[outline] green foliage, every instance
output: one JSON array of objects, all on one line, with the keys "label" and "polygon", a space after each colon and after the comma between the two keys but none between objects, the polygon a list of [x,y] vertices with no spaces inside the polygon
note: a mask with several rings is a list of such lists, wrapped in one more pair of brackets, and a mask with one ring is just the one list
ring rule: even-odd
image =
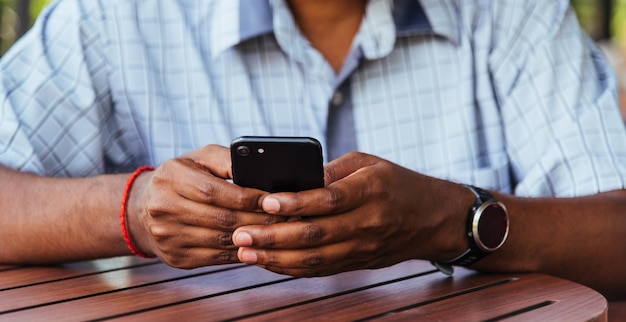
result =
[{"label": "green foliage", "polygon": [[34,21],[34,17],[38,17],[37,16],[45,6],[51,2],[51,0],[30,0],[31,23],[33,19]]},{"label": "green foliage", "polygon": [[572,5],[576,13],[578,18],[581,25],[592,37],[596,37],[599,32],[599,24],[602,20],[599,19],[599,10],[596,4],[598,1],[580,0],[571,0]]},{"label": "green foliage", "polygon": [[[602,25],[606,18],[603,16],[602,7],[602,1],[598,0],[570,0],[575,10],[581,24],[588,34],[595,38],[598,38],[601,32]],[[612,17],[608,17],[610,19],[610,29],[613,42],[614,41],[621,45],[626,45],[626,0],[612,0],[613,4],[613,13]]]},{"label": "green foliage", "polygon": [[612,22],[611,26],[614,40],[623,46],[626,46],[626,0],[615,0],[615,10],[614,15],[612,18]]}]

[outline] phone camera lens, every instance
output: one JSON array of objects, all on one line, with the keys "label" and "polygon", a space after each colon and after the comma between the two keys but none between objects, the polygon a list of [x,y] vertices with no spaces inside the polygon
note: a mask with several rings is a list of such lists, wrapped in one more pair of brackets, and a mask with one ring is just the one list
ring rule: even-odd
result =
[{"label": "phone camera lens", "polygon": [[237,154],[244,157],[249,155],[250,151],[249,147],[245,146],[239,146],[237,149]]}]

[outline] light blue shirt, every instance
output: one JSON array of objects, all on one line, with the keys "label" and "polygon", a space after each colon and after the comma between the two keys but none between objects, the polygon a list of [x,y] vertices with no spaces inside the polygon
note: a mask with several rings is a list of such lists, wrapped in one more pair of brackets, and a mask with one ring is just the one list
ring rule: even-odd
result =
[{"label": "light blue shirt", "polygon": [[[0,61],[0,162],[12,168],[53,176],[84,176],[129,170],[141,164],[156,164],[211,143],[226,145],[239,135],[292,135],[316,137],[332,154],[353,148],[382,157],[423,174],[525,196],[577,196],[626,187],[626,130],[617,109],[616,79],[602,55],[581,31],[566,0],[473,0],[369,0],[365,17],[343,70],[338,76],[298,30],[284,0],[259,1],[179,0],[60,0],[49,6],[32,30]],[[352,126],[327,127],[339,116],[339,121],[352,120]]]}]

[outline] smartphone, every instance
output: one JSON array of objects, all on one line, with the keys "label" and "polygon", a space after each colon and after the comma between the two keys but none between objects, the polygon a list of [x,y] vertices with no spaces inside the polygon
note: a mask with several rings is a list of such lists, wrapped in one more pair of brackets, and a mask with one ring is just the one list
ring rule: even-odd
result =
[{"label": "smartphone", "polygon": [[241,186],[254,188],[270,192],[294,192],[323,187],[324,183],[323,160],[322,148],[319,141],[310,137],[279,137],[257,136],[242,136],[233,140],[230,147],[232,163],[233,182]]}]

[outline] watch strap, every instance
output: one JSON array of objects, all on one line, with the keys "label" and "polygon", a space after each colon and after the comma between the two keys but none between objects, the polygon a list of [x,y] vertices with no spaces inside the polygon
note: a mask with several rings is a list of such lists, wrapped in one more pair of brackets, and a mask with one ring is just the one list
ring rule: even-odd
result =
[{"label": "watch strap", "polygon": [[484,189],[470,185],[462,185],[464,186],[470,190],[476,197],[477,198],[473,206],[473,210],[477,209],[480,205],[487,201],[492,200],[496,200],[490,192]]},{"label": "watch strap", "polygon": [[480,249],[474,240],[472,233],[472,227],[474,215],[481,205],[490,200],[497,200],[488,191],[471,185],[462,185],[469,189],[476,196],[476,200],[472,206],[467,217],[466,224],[466,229],[469,245],[468,249],[460,255],[452,260],[441,262],[431,262],[438,270],[447,275],[452,275],[454,271],[453,266],[468,266],[473,264],[481,259],[489,253]]}]

